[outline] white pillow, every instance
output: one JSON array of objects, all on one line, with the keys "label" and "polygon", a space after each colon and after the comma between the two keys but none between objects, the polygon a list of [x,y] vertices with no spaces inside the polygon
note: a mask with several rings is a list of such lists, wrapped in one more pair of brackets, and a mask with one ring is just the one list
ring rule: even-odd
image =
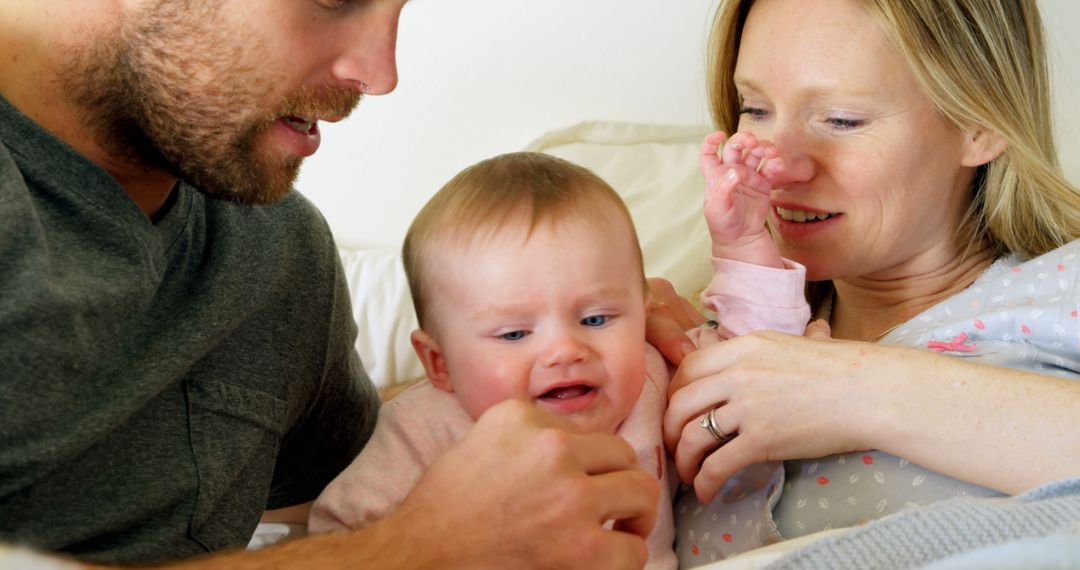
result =
[{"label": "white pillow", "polygon": [[[697,167],[698,148],[709,128],[703,127],[597,122],[582,123],[569,128],[547,133],[529,145],[527,150],[544,152],[585,166],[612,185],[626,203],[635,224],[642,247],[646,274],[668,278],[682,295],[694,300],[707,285],[711,275],[709,238],[702,214],[704,180]],[[412,351],[409,335],[417,326],[399,251],[391,248],[343,249],[341,255],[359,330],[357,349],[372,380],[380,387],[423,377],[424,371]]]},{"label": "white pillow", "polygon": [[425,373],[411,346],[410,335],[418,326],[399,249],[385,247],[353,250],[344,248],[339,250],[352,303],[352,311],[358,327],[356,348],[368,374],[376,386],[382,387],[423,377]]},{"label": "white pillow", "polygon": [[619,193],[631,213],[642,249],[646,276],[666,277],[681,294],[694,300],[707,285],[711,275],[710,255],[711,247],[702,211],[705,181],[698,168],[699,147],[709,127],[641,124],[593,121],[581,123],[566,129],[550,132],[527,146],[527,150],[544,152],[587,167],[607,182]]}]

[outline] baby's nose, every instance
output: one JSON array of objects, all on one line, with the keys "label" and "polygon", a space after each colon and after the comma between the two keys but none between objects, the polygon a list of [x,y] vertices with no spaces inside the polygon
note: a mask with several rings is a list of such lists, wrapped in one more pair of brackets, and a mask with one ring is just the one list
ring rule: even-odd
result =
[{"label": "baby's nose", "polygon": [[563,366],[583,361],[587,358],[588,352],[587,348],[581,340],[569,334],[561,334],[551,340],[546,349],[543,359],[543,363],[545,367]]}]

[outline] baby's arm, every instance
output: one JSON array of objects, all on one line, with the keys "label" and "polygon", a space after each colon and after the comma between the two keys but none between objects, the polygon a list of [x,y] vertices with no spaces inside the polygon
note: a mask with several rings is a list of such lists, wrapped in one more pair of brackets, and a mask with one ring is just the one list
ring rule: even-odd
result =
[{"label": "baby's arm", "polygon": [[765,224],[772,187],[765,175],[783,172],[784,165],[775,146],[768,142],[759,141],[754,135],[746,132],[735,133],[725,145],[726,135],[719,131],[708,135],[702,144],[699,164],[706,181],[704,210],[712,242],[713,258],[728,259],[777,268],[785,267]]},{"label": "baby's arm", "polygon": [[[714,274],[709,286],[701,295],[702,303],[716,313],[719,324],[716,331],[722,340],[760,330],[770,330],[802,335],[810,318],[810,309],[805,297],[805,266],[783,258],[781,269],[726,259],[713,259]],[[700,345],[705,339],[693,339]]]},{"label": "baby's arm", "polygon": [[382,406],[375,431],[357,458],[325,488],[313,505],[308,523],[310,532],[323,532],[348,528],[362,528],[393,512],[411,491],[426,470],[437,458],[466,432],[472,421],[452,396],[433,388],[425,382],[415,386]]}]

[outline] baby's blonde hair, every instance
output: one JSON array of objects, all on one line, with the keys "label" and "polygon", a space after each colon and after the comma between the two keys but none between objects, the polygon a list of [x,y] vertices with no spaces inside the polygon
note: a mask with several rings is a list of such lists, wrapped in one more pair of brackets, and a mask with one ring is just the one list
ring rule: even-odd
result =
[{"label": "baby's blonde hair", "polygon": [[[972,190],[973,199],[957,238],[961,245],[986,240],[1002,254],[1011,252],[1025,259],[1038,256],[1080,237],[1080,192],[1065,179],[1059,166],[1053,138],[1049,81],[1042,23],[1035,0],[860,0],[860,4],[876,19],[904,59],[938,112],[955,126],[1000,134],[1009,147],[999,156],[977,170]],[[708,86],[712,114],[719,129],[732,133],[738,126],[740,101],[733,79],[741,33],[754,0],[723,0],[714,19],[709,49]]]},{"label": "baby's blonde hair", "polygon": [[632,246],[644,284],[642,255],[630,214],[620,197],[606,182],[586,168],[546,154],[531,152],[518,152],[501,155],[482,161],[463,170],[439,190],[420,211],[409,228],[403,246],[404,265],[420,327],[430,319],[429,302],[433,294],[428,258],[435,243],[472,243],[492,236],[509,225],[528,219],[527,238],[540,223],[556,223],[570,218],[587,219],[593,223],[626,227],[633,242]]}]

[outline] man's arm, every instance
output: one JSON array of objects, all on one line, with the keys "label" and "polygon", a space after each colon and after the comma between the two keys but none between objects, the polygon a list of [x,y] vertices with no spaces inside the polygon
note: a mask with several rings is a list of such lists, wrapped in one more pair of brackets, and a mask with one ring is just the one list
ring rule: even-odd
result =
[{"label": "man's arm", "polygon": [[[656,478],[637,468],[633,449],[622,439],[612,435],[579,433],[569,422],[520,401],[508,401],[490,409],[459,444],[435,462],[397,511],[367,528],[351,532],[314,535],[254,551],[234,551],[210,555],[162,567],[173,570],[239,570],[271,568],[378,568],[543,567],[594,569],[642,568],[647,558],[645,540],[654,526],[659,490]],[[602,528],[607,520],[616,520],[615,530]],[[89,565],[84,568],[107,568]]]},{"label": "man's arm", "polygon": [[300,524],[306,525],[310,511],[314,501],[309,501],[298,505],[265,511],[260,521],[262,523],[277,523]]}]

